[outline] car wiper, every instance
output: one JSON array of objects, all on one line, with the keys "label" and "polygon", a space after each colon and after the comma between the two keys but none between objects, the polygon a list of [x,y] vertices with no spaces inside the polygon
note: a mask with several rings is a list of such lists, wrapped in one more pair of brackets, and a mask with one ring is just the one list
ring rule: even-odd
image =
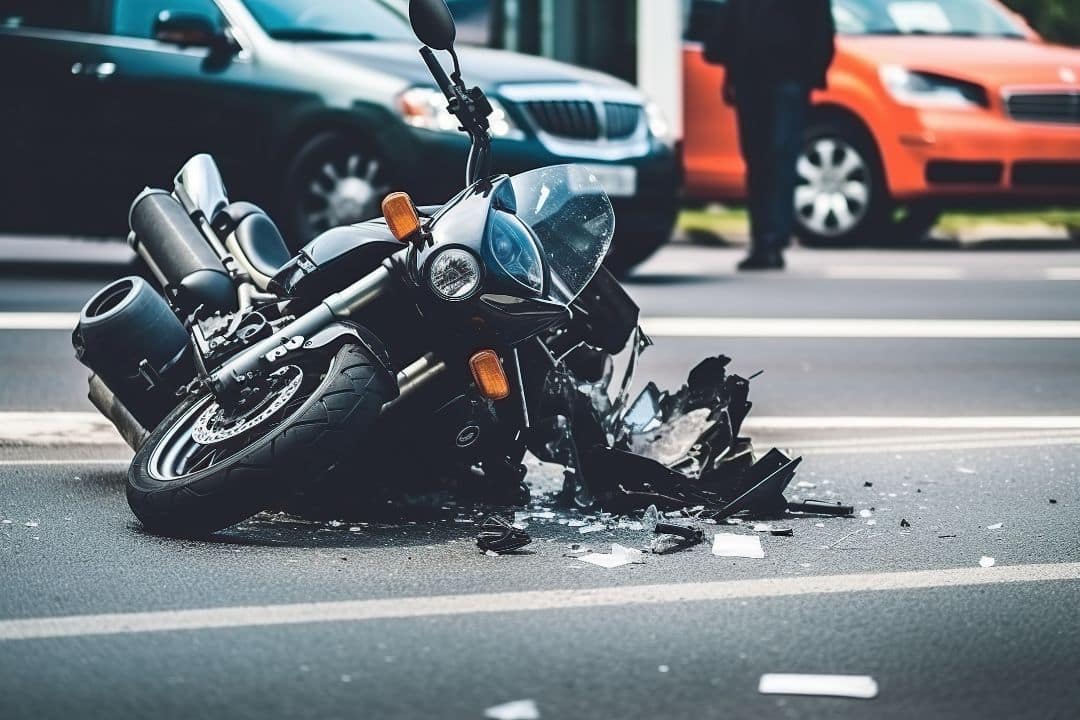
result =
[{"label": "car wiper", "polygon": [[374,35],[369,33],[348,33],[322,30],[313,28],[283,28],[267,32],[270,37],[277,40],[296,41],[371,41],[379,39]]}]

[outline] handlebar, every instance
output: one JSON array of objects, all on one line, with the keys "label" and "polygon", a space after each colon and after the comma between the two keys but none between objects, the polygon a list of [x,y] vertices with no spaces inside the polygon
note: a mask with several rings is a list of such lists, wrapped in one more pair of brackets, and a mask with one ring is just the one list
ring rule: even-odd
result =
[{"label": "handlebar", "polygon": [[451,82],[445,71],[435,56],[431,48],[425,46],[421,48],[420,53],[425,63],[440,89],[448,100],[453,100],[455,96],[454,90]]}]

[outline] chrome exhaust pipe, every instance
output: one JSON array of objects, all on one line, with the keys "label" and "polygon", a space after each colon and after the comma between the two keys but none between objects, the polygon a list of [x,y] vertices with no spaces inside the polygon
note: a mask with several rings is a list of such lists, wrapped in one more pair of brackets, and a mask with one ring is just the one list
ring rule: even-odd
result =
[{"label": "chrome exhaust pipe", "polygon": [[111,422],[131,449],[137,451],[149,436],[149,432],[137,421],[127,408],[97,374],[91,374],[89,381],[89,387],[88,398],[101,414]]}]

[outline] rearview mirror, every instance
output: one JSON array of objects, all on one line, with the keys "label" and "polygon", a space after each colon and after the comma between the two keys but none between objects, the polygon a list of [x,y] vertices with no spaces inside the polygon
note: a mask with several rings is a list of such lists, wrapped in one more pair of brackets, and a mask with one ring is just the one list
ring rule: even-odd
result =
[{"label": "rearview mirror", "polygon": [[411,24],[417,38],[425,45],[436,50],[451,50],[456,38],[456,26],[452,15],[444,0],[410,0],[409,7],[409,15]]},{"label": "rearview mirror", "polygon": [[152,33],[155,40],[184,48],[191,47],[200,47],[212,49],[221,49],[228,41],[223,32],[208,18],[202,15],[165,10],[160,13],[155,20]]}]

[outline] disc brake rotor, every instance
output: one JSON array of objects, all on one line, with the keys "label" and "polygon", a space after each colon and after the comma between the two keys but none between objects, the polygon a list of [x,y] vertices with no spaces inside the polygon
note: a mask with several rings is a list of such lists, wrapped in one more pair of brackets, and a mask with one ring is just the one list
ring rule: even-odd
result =
[{"label": "disc brake rotor", "polygon": [[268,387],[261,397],[247,401],[251,408],[231,416],[216,402],[210,405],[196,420],[192,429],[192,440],[203,445],[213,445],[236,437],[253,429],[267,420],[284,407],[295,396],[301,385],[303,378],[303,371],[295,365],[289,365],[274,372],[268,378]]}]

